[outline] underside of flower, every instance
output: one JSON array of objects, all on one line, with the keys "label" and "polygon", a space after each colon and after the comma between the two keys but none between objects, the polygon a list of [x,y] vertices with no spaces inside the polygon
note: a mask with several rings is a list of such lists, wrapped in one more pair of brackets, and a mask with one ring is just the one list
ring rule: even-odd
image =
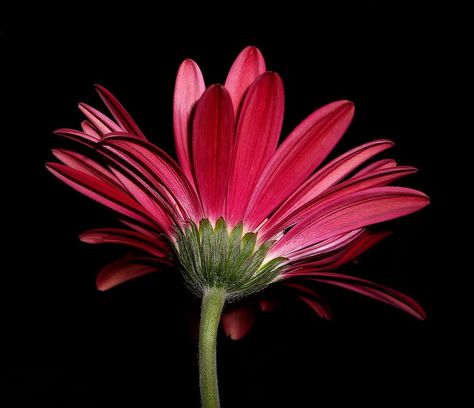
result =
[{"label": "underside of flower", "polygon": [[267,254],[275,241],[268,241],[262,244],[257,244],[257,234],[252,232],[243,233],[243,224],[239,223],[230,231],[226,222],[221,216],[216,222],[214,227],[207,218],[201,220],[198,225],[191,221],[183,228],[176,228],[176,239],[173,246],[186,282],[194,293],[201,295],[211,288],[219,288],[225,291],[227,299],[235,299],[262,290],[276,279],[283,270],[286,258],[282,257],[267,259]]}]

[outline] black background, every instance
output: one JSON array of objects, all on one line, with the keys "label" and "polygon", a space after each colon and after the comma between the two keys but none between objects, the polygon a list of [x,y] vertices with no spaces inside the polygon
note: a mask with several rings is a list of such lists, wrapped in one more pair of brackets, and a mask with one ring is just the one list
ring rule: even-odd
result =
[{"label": "black background", "polygon": [[200,64],[208,84],[223,81],[236,54],[247,45],[254,44],[263,51],[269,68],[282,74],[286,91],[285,134],[315,108],[337,99],[352,99],[357,107],[354,122],[333,155],[375,138],[390,138],[398,145],[384,156],[418,167],[420,172],[402,183],[428,192],[434,204],[421,212],[389,225],[396,233],[360,258],[360,263],[345,268],[348,273],[372,279],[412,295],[425,307],[429,317],[424,323],[387,306],[341,290],[320,288],[333,307],[334,320],[324,323],[303,306],[287,298],[273,313],[264,315],[246,338],[236,343],[221,336],[219,342],[220,379],[223,408],[261,406],[329,407],[343,405],[385,406],[386,402],[409,404],[439,400],[448,394],[447,344],[443,336],[451,332],[451,312],[446,306],[446,286],[441,287],[442,263],[447,250],[440,243],[446,221],[443,215],[447,175],[440,169],[442,112],[444,84],[441,63],[446,57],[445,25],[430,7],[412,7],[364,1],[351,6],[337,2],[329,6],[279,8],[269,3],[260,12],[244,3],[207,9],[180,4],[162,11],[115,8],[104,14],[95,7],[58,10],[40,9],[4,14],[0,37],[3,60],[2,99],[6,105],[2,113],[3,177],[7,210],[3,211],[4,238],[8,241],[2,269],[2,319],[7,391],[4,406],[114,406],[126,400],[133,406],[198,406],[196,340],[192,335],[189,307],[198,307],[192,298],[183,294],[178,275],[172,272],[144,278],[102,294],[95,290],[95,275],[100,267],[123,252],[119,249],[87,246],[77,241],[77,234],[88,228],[114,226],[114,217],[103,208],[58,182],[44,168],[44,162],[52,159],[50,148],[68,144],[50,135],[58,127],[77,127],[81,117],[75,106],[81,100],[100,107],[92,85],[100,82],[118,96],[151,140],[172,153],[172,95],[175,74],[181,60],[190,56]]}]

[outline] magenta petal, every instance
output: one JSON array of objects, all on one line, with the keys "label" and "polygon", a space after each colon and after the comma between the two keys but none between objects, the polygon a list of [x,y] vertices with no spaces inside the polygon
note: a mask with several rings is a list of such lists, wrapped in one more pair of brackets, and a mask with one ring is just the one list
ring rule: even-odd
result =
[{"label": "magenta petal", "polygon": [[248,88],[259,75],[266,71],[265,61],[260,51],[255,46],[248,46],[237,57],[232,66],[225,82],[225,86],[229,93],[233,103],[235,115],[238,114],[240,104]]},{"label": "magenta petal", "polygon": [[429,204],[429,198],[424,194],[418,191],[406,188],[396,187],[376,187],[344,196],[337,200],[331,201],[326,205],[322,205],[307,213],[302,221],[294,227],[278,241],[272,249],[272,252],[284,255],[305,246],[350,231],[370,225],[400,217],[417,211]]},{"label": "magenta petal", "polygon": [[150,273],[159,271],[159,269],[156,265],[152,265],[149,261],[155,261],[152,257],[151,259],[145,258],[126,258],[110,264],[103,268],[99,273],[96,279],[96,286],[99,291],[105,291],[125,282],[145,275]]},{"label": "magenta petal", "polygon": [[149,220],[144,216],[142,207],[132,199],[127,194],[104,181],[100,179],[58,163],[47,163],[46,168],[53,174],[66,184],[83,194],[116,211],[133,219],[137,220],[146,224],[150,224]]},{"label": "magenta petal", "polygon": [[74,129],[64,128],[54,130],[53,134],[60,136],[65,137],[79,143],[86,145],[86,146],[94,148],[96,144],[100,141],[100,136],[96,136],[97,133],[91,134],[83,132]]},{"label": "magenta petal", "polygon": [[284,91],[282,82],[277,73],[265,73],[256,79],[249,89],[244,99],[238,121],[232,168],[227,192],[226,219],[231,225],[242,221],[249,200],[259,176],[275,151],[277,146],[282,124],[284,111]]},{"label": "magenta petal", "polygon": [[100,139],[100,135],[92,125],[89,121],[85,120],[84,119],[81,123],[81,127],[84,133],[86,133],[94,137],[98,140]]},{"label": "magenta petal", "polygon": [[379,153],[393,146],[393,142],[386,140],[376,140],[353,149],[335,159],[319,170],[313,175],[286,200],[269,219],[262,228],[260,233],[269,235],[273,234],[272,228],[295,210],[324,193],[327,189],[336,184],[364,162]]},{"label": "magenta petal", "polygon": [[223,215],[234,141],[234,115],[231,100],[228,93],[222,85],[214,85],[207,89],[197,104],[193,122],[192,147],[192,154],[196,183],[206,215],[214,220]]},{"label": "magenta petal", "polygon": [[276,234],[294,224],[299,220],[303,220],[311,214],[314,215],[323,207],[327,207],[332,202],[343,199],[343,197],[347,197],[357,192],[371,188],[384,186],[405,176],[415,173],[418,170],[409,166],[399,166],[399,167],[383,169],[379,171],[374,171],[358,177],[353,177],[346,181],[335,185],[320,197],[316,197],[295,209],[283,218],[280,216],[277,223],[274,219],[279,214],[275,214],[262,228],[261,235],[262,240],[269,239]]},{"label": "magenta petal", "polygon": [[255,318],[255,313],[253,309],[248,306],[242,306],[225,311],[224,312],[221,318],[222,327],[223,327],[225,334],[233,340],[238,340],[245,336],[250,330],[254,322]]},{"label": "magenta petal", "polygon": [[79,153],[73,151],[62,149],[53,149],[52,152],[56,158],[69,167],[90,175],[94,177],[98,177],[121,190],[122,188],[119,181],[112,172],[88,157]]},{"label": "magenta petal", "polygon": [[122,128],[109,118],[96,109],[84,103],[79,103],[79,108],[82,112],[98,131],[102,135],[112,132],[123,132]]},{"label": "magenta petal", "polygon": [[353,103],[346,101],[338,101],[322,107],[307,118],[291,133],[278,149],[264,170],[257,184],[253,194],[245,217],[250,229],[256,228],[267,216],[291,194],[296,190],[327,156],[345,132],[353,116],[354,110]]},{"label": "magenta petal", "polygon": [[376,171],[393,168],[397,166],[397,163],[392,159],[384,159],[377,161],[365,167],[355,174],[353,175],[354,179],[356,177],[364,176],[373,172]]},{"label": "magenta petal", "polygon": [[171,252],[169,246],[159,238],[151,239],[143,234],[137,232],[119,228],[103,228],[82,232],[79,237],[82,242],[93,244],[117,244],[124,245],[142,250],[150,254],[159,258],[163,258],[163,263],[170,263],[168,258],[165,257]]},{"label": "magenta petal", "polygon": [[198,65],[192,60],[188,59],[183,62],[180,67],[177,75],[174,93],[173,110],[173,114],[174,134],[176,150],[179,162],[183,171],[188,179],[193,183],[192,169],[190,156],[191,134],[191,130],[189,127],[190,119],[192,111],[197,101],[205,91],[205,85],[202,73]]},{"label": "magenta petal", "polygon": [[179,212],[178,219],[185,220],[189,218],[196,220],[202,218],[202,209],[197,195],[177,164],[163,151],[157,147],[143,140],[123,135],[116,136],[112,134],[103,139],[97,150],[112,161],[133,178],[135,184],[147,190],[147,195],[155,195],[163,207],[165,203],[167,207]]},{"label": "magenta petal", "polygon": [[100,85],[95,84],[95,87],[99,95],[117,122],[120,126],[119,130],[130,133],[144,140],[147,140],[143,133],[135,122],[130,115],[121,104],[107,89]]}]

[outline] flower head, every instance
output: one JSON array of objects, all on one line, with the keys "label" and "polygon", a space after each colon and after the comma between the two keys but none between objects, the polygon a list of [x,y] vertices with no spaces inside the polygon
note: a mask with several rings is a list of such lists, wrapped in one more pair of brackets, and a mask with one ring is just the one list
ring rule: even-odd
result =
[{"label": "flower head", "polygon": [[[199,295],[211,287],[221,288],[229,299],[258,292],[274,282],[283,282],[322,318],[329,318],[330,314],[319,296],[306,282],[326,283],[354,291],[395,306],[419,318],[425,317],[421,307],[407,296],[369,281],[333,272],[337,268],[360,254],[382,239],[386,234],[368,230],[372,225],[410,214],[426,206],[429,201],[425,194],[409,188],[388,186],[393,181],[417,171],[413,167],[397,165],[393,160],[381,160],[366,164],[377,154],[393,146],[389,140],[373,140],[323,164],[348,127],[354,114],[354,105],[348,101],[333,102],[313,112],[279,144],[284,112],[284,91],[280,75],[266,70],[264,59],[258,49],[250,46],[241,52],[232,66],[224,84],[206,87],[199,66],[193,60],[185,60],[178,71],[174,96],[174,134],[178,163],[158,147],[150,143],[121,104],[103,86],[96,87],[112,118],[85,104],[78,105],[86,117],[81,130],[59,129],[56,134],[75,140],[89,149],[87,154],[61,149],[52,151],[61,163],[48,163],[48,169],[68,185],[117,212],[124,227],[93,230],[80,235],[83,242],[121,244],[138,250],[139,254],[125,258],[104,268],[96,279],[99,290],[106,290],[128,280],[174,265],[181,270],[188,286]],[[242,326],[242,319],[236,318],[224,318]]]}]

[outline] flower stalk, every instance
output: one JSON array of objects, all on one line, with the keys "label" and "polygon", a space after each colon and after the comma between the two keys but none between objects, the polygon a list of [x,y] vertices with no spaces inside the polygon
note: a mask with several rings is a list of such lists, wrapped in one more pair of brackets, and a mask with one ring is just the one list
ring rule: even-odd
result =
[{"label": "flower stalk", "polygon": [[201,404],[202,408],[220,408],[218,385],[216,355],[216,348],[218,328],[222,312],[226,297],[225,291],[220,288],[208,288],[203,295],[202,302],[200,326],[199,341],[199,376],[200,382]]}]

